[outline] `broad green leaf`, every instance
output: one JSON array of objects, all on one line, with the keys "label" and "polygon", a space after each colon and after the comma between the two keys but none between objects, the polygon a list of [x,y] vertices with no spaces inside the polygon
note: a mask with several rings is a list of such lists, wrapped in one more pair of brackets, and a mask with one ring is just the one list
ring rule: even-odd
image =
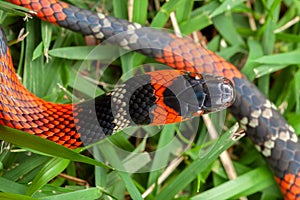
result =
[{"label": "broad green leaf", "polygon": [[35,193],[45,185],[51,180],[64,170],[68,165],[70,161],[70,160],[59,158],[54,158],[45,164],[45,165],[39,172],[33,180],[32,182],[29,186],[26,192],[26,194],[31,196]]},{"label": "broad green leaf", "polygon": [[92,187],[94,188],[89,188],[82,190],[77,190],[77,191],[60,194],[49,196],[44,197],[40,197],[39,199],[44,200],[67,200],[84,199],[99,199],[102,195],[101,190],[98,188],[96,188]]},{"label": "broad green leaf", "polygon": [[[22,184],[20,184],[14,181],[1,177],[0,178],[0,191],[2,192],[9,193],[21,194],[25,194],[26,190],[27,190],[27,186],[26,186]],[[0,193],[0,194],[1,195],[3,193]]]},{"label": "broad green leaf", "polygon": [[86,46],[66,47],[49,50],[49,55],[56,57],[68,59],[83,60],[113,60],[119,57],[119,53],[118,52],[119,48],[115,46],[97,45],[99,46]]},{"label": "broad green leaf", "polygon": [[296,50],[290,52],[277,54],[271,55],[267,55],[259,58],[255,60],[257,62],[263,64],[268,64],[285,65],[296,64],[300,64],[300,50]]},{"label": "broad green leaf", "polygon": [[29,196],[22,195],[18,194],[8,193],[0,193],[0,199],[7,200],[21,200],[19,199],[26,200],[37,200],[39,199],[29,197]]},{"label": "broad green leaf", "polygon": [[170,13],[172,12],[178,7],[183,4],[185,3],[183,2],[187,0],[170,0],[163,5],[160,10],[156,15],[151,23],[151,27],[163,27],[169,18]]},{"label": "broad green leaf", "polygon": [[215,10],[214,11],[214,12],[209,16],[213,18],[214,17],[220,14],[230,10],[239,5],[240,4],[241,4],[246,0],[226,0],[224,1],[223,1],[221,5]]},{"label": "broad green leaf", "polygon": [[111,168],[110,167],[102,163],[96,161],[90,158],[84,156],[74,151],[63,146],[36,136],[17,130],[1,125],[0,128],[0,139],[21,146],[50,155],[55,157],[59,157],[72,160],[75,161],[82,162],[94,165]]},{"label": "broad green leaf", "polygon": [[133,22],[136,22],[140,24],[145,25],[147,19],[147,15],[148,1],[146,0],[137,0],[139,1],[134,1],[133,10]]},{"label": "broad green leaf", "polygon": [[257,78],[261,77],[265,75],[268,75],[272,73],[282,69],[286,67],[287,67],[287,65],[271,64],[273,65],[270,64],[266,65],[260,65],[254,69],[253,70],[255,74],[256,79]]},{"label": "broad green leaf", "polygon": [[214,25],[223,37],[232,45],[244,45],[244,42],[240,35],[237,33],[236,28],[235,28],[233,23],[233,19],[232,15],[228,14],[222,14],[215,17],[213,19],[213,23]]},{"label": "broad green leaf", "polygon": [[[193,197],[192,200],[196,200],[217,199],[235,199],[242,196],[246,193],[246,195],[249,195],[257,191],[259,191],[275,183],[272,179],[272,175],[267,167],[261,167],[244,174],[233,180],[227,182]],[[253,184],[257,187],[253,190]],[[251,184],[248,183],[251,182]],[[230,188],[230,190],[227,189]]]}]

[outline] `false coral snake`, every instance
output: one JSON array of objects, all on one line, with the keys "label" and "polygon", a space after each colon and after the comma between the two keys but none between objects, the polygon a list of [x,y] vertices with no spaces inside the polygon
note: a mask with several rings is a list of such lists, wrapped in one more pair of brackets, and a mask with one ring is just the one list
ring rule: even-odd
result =
[{"label": "false coral snake", "polygon": [[[286,199],[295,199],[300,198],[300,147],[298,143],[298,139],[294,131],[276,109],[274,105],[244,76],[234,66],[212,52],[204,48],[185,38],[178,38],[172,34],[157,30],[147,31],[138,24],[129,22],[78,8],[65,3],[53,0],[37,0],[33,1],[23,0],[10,0],[10,2],[26,7],[37,12],[37,16],[42,19],[63,27],[80,32],[86,35],[92,35],[98,39],[105,39],[122,32],[127,31],[128,33],[119,40],[112,41],[116,44],[126,49],[139,49],[139,52],[168,65],[173,68],[186,71],[193,73],[208,73],[226,77],[234,83],[236,92],[236,100],[230,108],[231,112],[235,117],[242,124],[248,135],[253,141],[258,149],[266,159],[273,172],[282,192]],[[71,144],[80,145],[75,142],[79,136],[70,126],[65,129],[73,133],[67,137],[64,133],[48,137],[47,134],[51,128],[55,131],[59,132],[56,127],[52,127],[50,123],[46,130],[42,130],[39,134],[59,143],[63,137],[63,144],[67,140],[72,140]],[[57,107],[50,103],[46,103],[48,110],[47,117],[41,116],[37,117],[43,119],[46,125],[55,113],[57,119],[63,118],[71,112],[71,107]],[[0,58],[10,65],[9,55]],[[40,101],[29,95],[25,101]],[[29,122],[27,131],[35,132],[31,129],[31,124]],[[13,109],[14,114],[22,111],[21,110]],[[16,89],[21,95],[25,89],[20,90]],[[4,107],[4,112],[12,108]],[[18,86],[19,82],[15,81]]]}]

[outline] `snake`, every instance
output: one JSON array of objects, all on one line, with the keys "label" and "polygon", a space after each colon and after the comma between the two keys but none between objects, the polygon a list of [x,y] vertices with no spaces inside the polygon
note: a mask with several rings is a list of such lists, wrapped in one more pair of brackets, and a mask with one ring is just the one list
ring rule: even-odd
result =
[{"label": "snake", "polygon": [[[300,199],[300,146],[294,130],[285,120],[270,100],[232,64],[201,45],[188,38],[181,38],[171,33],[156,29],[146,29],[139,24],[83,9],[71,5],[57,0],[7,0],[10,2],[27,8],[33,11],[38,18],[54,24],[86,35],[90,35],[101,41],[122,33],[122,37],[115,37],[109,42],[129,50],[136,50],[140,53],[152,58],[159,62],[167,65],[174,69],[190,73],[164,71],[171,77],[162,84],[158,83],[159,72],[144,75],[139,80],[149,82],[141,88],[137,88],[137,92],[144,90],[150,90],[150,96],[140,98],[141,103],[131,106],[137,108],[144,105],[145,99],[151,103],[146,105],[151,112],[146,114],[138,113],[136,119],[135,124],[154,124],[178,122],[207,112],[223,109],[228,106],[231,113],[239,122],[242,127],[266,160],[285,199]],[[80,131],[90,132],[85,140],[92,142],[95,137],[99,137],[97,130],[91,129],[83,122],[88,113],[83,113],[92,106],[101,110],[100,114],[104,113],[102,118],[111,117],[111,110],[108,102],[113,101],[117,102],[124,99],[123,91],[130,89],[135,80],[129,80],[125,85],[115,89],[110,94],[95,100],[76,105],[67,104],[63,105],[44,101],[29,93],[22,85],[14,74],[10,52],[6,46],[4,36],[1,32],[1,95],[1,109],[0,123],[18,129],[37,135],[66,146],[72,148],[82,145]],[[161,85],[181,85],[176,83],[179,77],[184,77],[189,86],[180,89],[179,94],[187,92],[199,92],[193,103],[186,99],[181,100],[192,112],[187,109],[178,109],[178,102],[171,105],[165,101],[166,92],[172,100],[175,95],[164,87],[160,90]],[[132,124],[125,116],[119,118],[107,119],[101,122],[105,133],[109,135],[114,131]],[[206,88],[223,93],[211,99]],[[23,105],[18,107],[14,106],[18,100]],[[218,105],[212,105],[213,99],[218,101]],[[79,130],[74,127],[74,123],[79,123]],[[8,88],[8,83],[12,84],[14,88]],[[210,102],[205,105],[205,98]],[[119,109],[122,109],[122,105],[118,103]],[[151,116],[142,119],[140,116]],[[113,121],[109,126],[104,124]],[[95,120],[99,120],[99,116],[95,116]],[[7,98],[10,94],[13,98]],[[153,104],[156,108],[150,108]]]}]

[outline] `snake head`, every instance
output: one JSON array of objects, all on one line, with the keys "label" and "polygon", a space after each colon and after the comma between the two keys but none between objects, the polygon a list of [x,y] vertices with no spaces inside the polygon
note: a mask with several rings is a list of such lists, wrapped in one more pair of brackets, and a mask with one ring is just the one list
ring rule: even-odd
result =
[{"label": "snake head", "polygon": [[[205,113],[212,112],[214,112],[225,109],[230,106],[231,106],[235,99],[235,91],[233,83],[228,79],[224,77],[219,76],[215,76],[208,74],[204,74],[202,75],[205,81],[203,85],[203,89],[205,94],[207,95],[203,102],[203,109]],[[197,88],[195,88],[195,92],[197,95]]]},{"label": "snake head", "polygon": [[184,86],[181,86],[181,92],[178,92],[176,96],[178,101],[180,105],[181,115],[186,118],[190,118],[194,116],[198,116],[202,114],[219,111],[225,109],[230,106],[234,102],[235,98],[235,92],[234,87],[231,81],[224,77],[211,75],[211,74],[189,73],[183,76],[186,80]]}]

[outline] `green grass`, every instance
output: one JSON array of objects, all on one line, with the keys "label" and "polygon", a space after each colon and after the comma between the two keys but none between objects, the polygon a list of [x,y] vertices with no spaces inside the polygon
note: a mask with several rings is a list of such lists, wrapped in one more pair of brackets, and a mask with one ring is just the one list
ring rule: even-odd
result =
[{"label": "green grass", "polygon": [[[0,138],[13,144],[2,142],[0,149],[0,199],[107,199],[111,197],[117,199],[142,199],[142,194],[153,184],[158,182],[159,177],[167,171],[171,171],[164,182],[156,185],[146,199],[237,199],[242,196],[246,196],[250,199],[281,199],[280,193],[275,182],[262,157],[248,138],[244,138],[234,144],[230,138],[230,131],[226,132],[219,127],[219,132],[224,132],[218,140],[207,140],[207,131],[201,119],[195,119],[193,123],[187,122],[180,125],[168,125],[159,129],[154,127],[132,128],[139,133],[145,133],[151,136],[147,139],[141,138],[133,139],[123,132],[118,133],[110,138],[92,147],[94,158],[90,158],[86,152],[73,151],[28,134],[1,127]],[[162,3],[160,8],[156,9],[152,1],[136,1],[133,5],[133,20],[152,27],[173,29],[168,17],[172,11],[176,11],[177,21],[182,34],[201,33],[207,37],[207,47],[212,50],[240,68],[249,79],[255,82],[259,89],[275,103],[290,124],[300,133],[300,79],[299,61],[300,22],[287,26],[300,15],[300,2],[291,0],[257,0],[250,9],[242,0],[207,1],[171,0],[167,3]],[[105,71],[100,67],[120,49],[105,50],[86,46],[85,41],[82,35],[46,23],[34,18],[23,22],[24,13],[4,1],[0,1],[0,23],[7,34],[15,65],[24,85],[36,95],[49,101],[60,103],[68,103],[102,94],[111,89],[111,84],[115,84],[119,78],[123,80],[131,76],[138,65],[154,61],[136,53],[127,54],[116,60]],[[74,5],[94,10],[99,8],[109,14],[121,18],[128,18],[127,1],[120,0],[108,1],[71,1]],[[238,177],[234,180],[229,180],[217,156],[224,150],[229,148]],[[82,186],[58,176],[61,172],[87,181],[91,187]],[[22,27],[30,34],[24,40],[17,43],[16,39]],[[180,157],[181,163],[172,170],[166,166]],[[234,119],[228,114],[224,127],[232,127]],[[224,119],[225,113],[211,115],[217,124],[220,118]],[[78,75],[78,70],[84,70],[84,74],[91,74],[89,79]],[[93,79],[101,83],[101,87],[95,87]],[[93,54],[82,64],[82,61],[94,50]],[[98,70],[103,73],[99,78],[95,75]],[[104,163],[117,168],[113,169],[103,165]],[[101,61],[96,64],[95,57]],[[255,27],[249,25],[254,21]]]}]

